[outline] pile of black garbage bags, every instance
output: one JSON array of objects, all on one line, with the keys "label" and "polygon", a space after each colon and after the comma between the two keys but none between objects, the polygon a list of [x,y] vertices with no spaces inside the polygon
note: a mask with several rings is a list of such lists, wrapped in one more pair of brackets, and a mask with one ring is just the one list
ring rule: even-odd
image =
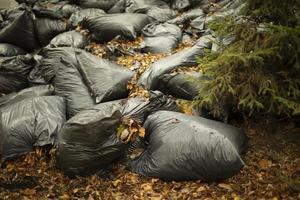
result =
[{"label": "pile of black garbage bags", "polygon": [[[200,81],[208,78],[196,72],[186,72],[172,73],[176,69],[195,66],[208,50],[216,52],[222,50],[217,43],[230,44],[235,38],[219,38],[207,27],[207,23],[217,16],[235,15],[243,7],[243,0],[232,0],[214,1],[219,10],[211,15],[211,1],[205,0],[70,0],[66,1],[52,0],[16,0],[19,4],[16,8],[0,10],[0,152],[2,161],[13,159],[32,151],[36,147],[51,145],[57,148],[57,166],[69,176],[84,175],[109,171],[113,163],[122,162],[129,170],[148,177],[156,177],[166,180],[198,180],[212,181],[231,177],[245,165],[240,155],[245,149],[248,139],[244,131],[227,124],[198,116],[190,116],[180,112],[175,102],[176,98],[191,100],[198,94]],[[136,69],[130,70],[117,64],[113,57],[99,58],[85,49],[92,41],[105,45],[115,38],[131,40],[143,35],[143,41],[139,49],[134,49],[134,53],[165,53],[167,56],[153,63],[142,75],[138,81],[139,86],[149,91],[150,97],[146,99],[139,97],[129,98],[127,84],[136,74]],[[118,133],[125,118],[136,122],[145,128],[145,137],[136,136],[134,140],[125,142]],[[192,47],[172,53],[179,44],[188,41],[192,43]],[[143,152],[136,158],[128,160],[128,156],[136,148],[143,148]],[[87,29],[89,34],[83,34],[75,28]]]}]

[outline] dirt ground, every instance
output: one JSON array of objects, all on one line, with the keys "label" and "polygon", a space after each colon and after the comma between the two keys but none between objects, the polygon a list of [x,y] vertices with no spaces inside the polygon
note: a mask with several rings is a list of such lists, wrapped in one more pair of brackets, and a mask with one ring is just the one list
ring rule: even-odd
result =
[{"label": "dirt ground", "polygon": [[64,176],[61,171],[55,168],[55,164],[53,160],[45,155],[42,150],[37,150],[35,153],[11,162],[5,163],[1,166],[0,177],[0,199],[86,199],[90,200],[97,199],[147,199],[151,200],[170,199],[231,199],[235,200],[244,199],[270,199],[274,200],[279,199],[300,199],[300,129],[295,127],[294,123],[276,122],[268,124],[260,122],[254,122],[242,125],[235,124],[246,129],[247,133],[250,138],[249,150],[242,156],[246,164],[242,171],[230,179],[219,182],[211,183],[207,183],[199,181],[183,182],[165,182],[158,179],[142,177],[127,171],[121,166],[115,166],[112,173],[109,178],[101,178],[97,175],[86,177],[78,177],[74,179],[70,179]]}]

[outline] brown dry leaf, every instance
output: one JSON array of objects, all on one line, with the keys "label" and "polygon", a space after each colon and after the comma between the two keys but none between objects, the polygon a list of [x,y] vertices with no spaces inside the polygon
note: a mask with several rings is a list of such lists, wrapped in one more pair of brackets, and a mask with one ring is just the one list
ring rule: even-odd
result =
[{"label": "brown dry leaf", "polygon": [[22,191],[23,194],[27,196],[32,196],[36,194],[36,190],[34,189],[26,189]]},{"label": "brown dry leaf", "polygon": [[65,193],[58,198],[61,200],[69,200],[70,198],[70,196],[66,193]]},{"label": "brown dry leaf", "polygon": [[140,127],[139,130],[139,136],[142,138],[146,137],[145,136],[145,128],[144,127]]},{"label": "brown dry leaf", "polygon": [[269,168],[272,164],[272,162],[268,160],[264,159],[263,159],[259,161],[259,165],[261,169],[265,170]]},{"label": "brown dry leaf", "polygon": [[114,187],[117,187],[123,182],[119,179],[112,181],[112,183]]},{"label": "brown dry leaf", "polygon": [[196,189],[198,190],[195,190],[199,193],[207,190],[206,189],[206,188],[202,186]]},{"label": "brown dry leaf", "polygon": [[225,189],[229,191],[233,191],[233,189],[230,184],[223,183],[219,183],[221,184],[218,184],[218,187]]}]

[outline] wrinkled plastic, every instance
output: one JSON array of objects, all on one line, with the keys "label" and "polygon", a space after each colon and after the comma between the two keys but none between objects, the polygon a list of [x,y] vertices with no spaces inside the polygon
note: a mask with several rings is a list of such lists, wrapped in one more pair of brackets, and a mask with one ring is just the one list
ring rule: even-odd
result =
[{"label": "wrinkled plastic", "polygon": [[142,35],[144,36],[144,40],[141,45],[142,52],[159,53],[169,53],[175,48],[176,48],[182,37],[182,33],[181,29],[177,26],[172,24],[164,23],[166,24],[161,24],[151,23],[153,24],[148,24],[142,31]]},{"label": "wrinkled plastic", "polygon": [[37,36],[40,43],[40,44],[44,46],[49,44],[50,41],[57,35],[67,30],[67,25],[61,20],[54,20],[46,18],[42,18],[35,20],[35,25],[37,32]]},{"label": "wrinkled plastic", "polygon": [[72,3],[74,3],[78,5],[83,8],[96,8],[101,9],[107,12],[109,12],[111,9],[111,12],[117,10],[117,11],[121,11],[125,9],[125,5],[124,0],[68,0]]},{"label": "wrinkled plastic", "polygon": [[39,85],[41,86],[36,86],[28,88],[25,89],[18,92],[11,93],[2,97],[0,97],[0,107],[1,107],[8,104],[12,104],[16,102],[20,101],[24,99],[42,96],[49,96],[53,94],[54,93],[54,89],[53,86],[49,85]]},{"label": "wrinkled plastic", "polygon": [[155,177],[170,181],[197,180],[213,181],[228,178],[232,176],[236,173],[243,167],[244,163],[240,157],[238,148],[240,143],[244,145],[248,140],[242,130],[236,128],[222,123],[202,118],[190,116],[180,113],[165,111],[159,111],[149,116],[144,125],[146,132],[146,140],[148,145],[142,155],[133,161],[130,165],[131,170],[139,174],[150,177]]},{"label": "wrinkled plastic", "polygon": [[57,163],[58,167],[64,171],[66,175],[70,176],[79,175],[88,175],[107,168],[114,161],[121,157],[127,145],[121,142],[117,137],[115,132],[120,124],[121,114],[118,107],[110,104],[107,107],[103,106],[101,110],[96,109],[84,111],[79,113],[68,121],[64,126],[59,136]]},{"label": "wrinkled plastic", "polygon": [[22,55],[10,57],[0,57],[0,93],[9,94],[7,93],[15,92],[27,87],[28,85],[27,77],[31,70],[33,66],[33,61],[32,56],[28,55]]},{"label": "wrinkled plastic", "polygon": [[80,48],[82,49],[86,46],[88,45],[88,37],[76,31],[68,31],[70,32],[65,32],[60,34],[53,38],[50,42],[50,46],[53,47],[65,47],[63,46],[70,47]]},{"label": "wrinkled plastic", "polygon": [[26,54],[27,52],[21,48],[11,44],[4,43],[0,43],[0,57],[9,57],[13,56],[22,55]]},{"label": "wrinkled plastic", "polygon": [[180,15],[173,19],[168,21],[170,23],[179,24],[183,24],[187,23],[192,20],[196,19],[198,17],[203,16],[204,18],[205,14],[202,9],[198,8],[197,8],[186,12],[181,15]]},{"label": "wrinkled plastic", "polygon": [[135,74],[129,70],[108,60],[101,59],[85,51],[76,52],[76,57],[78,64],[78,68],[86,84],[90,90],[94,98],[96,103],[97,103],[124,98],[126,98],[129,92],[127,88],[127,84],[133,76]]},{"label": "wrinkled plastic", "polygon": [[64,126],[59,137],[58,154],[57,159],[58,167],[62,169],[68,176],[81,175],[89,175],[101,170],[105,170],[115,161],[124,156],[130,143],[126,144],[121,141],[117,136],[117,129],[121,123],[123,117],[129,118],[137,121],[143,123],[147,116],[153,112],[159,110],[173,110],[177,108],[175,102],[159,93],[152,93],[150,101],[145,101],[140,98],[134,98],[127,100],[120,100],[103,103],[97,105],[93,108],[79,113],[68,121]]},{"label": "wrinkled plastic", "polygon": [[106,42],[111,40],[120,35],[128,39],[135,39],[140,33],[143,27],[149,23],[148,15],[143,14],[124,13],[120,14],[109,14],[90,19],[86,19],[82,21],[81,26],[89,30],[92,34],[92,38],[100,42]]},{"label": "wrinkled plastic", "polygon": [[211,35],[207,35],[200,38],[195,45],[190,48],[180,51],[174,54],[167,57],[161,59],[151,65],[150,66],[142,75],[139,80],[139,84],[143,87],[147,89],[156,90],[158,81],[163,74],[169,73],[177,68],[182,67],[187,67],[192,66],[197,64],[197,58],[205,55],[204,49],[206,48],[210,49],[212,44],[213,39]]},{"label": "wrinkled plastic", "polygon": [[85,84],[83,79],[80,73],[77,68],[77,63],[75,55],[75,51],[83,51],[78,49],[66,47],[62,47],[60,48],[46,48],[42,53],[44,58],[40,66],[41,71],[43,76],[47,83],[51,83],[55,89],[55,94],[65,98],[67,103],[67,117],[70,118],[72,117],[82,110],[91,109],[95,104],[94,100],[90,95],[89,89]]},{"label": "wrinkled plastic", "polygon": [[39,146],[52,145],[56,143],[57,135],[65,121],[65,102],[62,98],[55,96],[49,96],[45,97],[38,97],[26,99],[3,107],[0,110],[0,149],[3,160],[14,158],[32,151],[34,147]]},{"label": "wrinkled plastic", "polygon": [[72,26],[75,27],[85,18],[94,18],[100,16],[101,16],[106,13],[103,10],[94,8],[89,8],[91,9],[85,9],[79,10],[75,12],[70,16],[69,21]]},{"label": "wrinkled plastic", "polygon": [[166,74],[161,77],[159,81],[158,87],[158,91],[159,90],[166,94],[169,94],[175,97],[188,100],[193,100],[198,94],[201,87],[201,81],[207,80],[207,77],[203,76],[200,72],[180,72],[182,73],[170,74]]},{"label": "wrinkled plastic", "polygon": [[188,9],[193,7],[194,6],[195,6],[200,3],[201,3],[202,0],[173,0],[172,3],[172,8],[177,10],[179,11],[183,11],[188,10]]},{"label": "wrinkled plastic", "polygon": [[3,43],[8,43],[13,44],[22,48],[28,51],[31,51],[40,47],[40,46],[35,34],[35,29],[34,25],[33,20],[34,17],[32,13],[28,11],[24,11],[21,15],[15,18],[12,23],[3,28],[0,32],[0,42]]}]

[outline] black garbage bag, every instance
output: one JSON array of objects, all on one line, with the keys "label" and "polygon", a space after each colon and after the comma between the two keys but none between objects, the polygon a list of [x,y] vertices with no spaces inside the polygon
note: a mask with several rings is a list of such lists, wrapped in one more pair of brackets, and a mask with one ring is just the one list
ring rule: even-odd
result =
[{"label": "black garbage bag", "polygon": [[105,12],[103,10],[94,8],[88,8],[90,9],[85,9],[79,10],[75,12],[70,16],[69,21],[72,26],[75,27],[85,18],[93,18],[101,16],[105,14]]},{"label": "black garbage bag", "polygon": [[15,18],[12,23],[3,28],[0,32],[0,42],[3,43],[8,43],[13,44],[22,48],[28,51],[32,51],[40,47],[39,42],[36,36],[35,32],[34,21],[33,23],[34,16],[32,12],[25,10],[22,14]]},{"label": "black garbage bag", "polygon": [[203,0],[173,0],[172,3],[172,8],[177,10],[180,11],[184,11],[189,9],[199,4]]},{"label": "black garbage bag", "polygon": [[204,49],[206,48],[210,49],[212,44],[213,37],[211,35],[208,35],[201,37],[193,47],[180,51],[174,54],[157,61],[151,65],[150,66],[142,75],[139,80],[139,84],[147,89],[149,89],[156,90],[158,81],[163,74],[169,73],[173,70],[180,67],[186,67],[193,66],[197,64],[197,58],[205,55]]},{"label": "black garbage bag", "polygon": [[98,58],[92,54],[84,51],[76,52],[76,58],[79,66],[78,67],[79,71],[81,74],[92,95],[95,99],[95,102],[98,103],[113,100],[115,100],[127,97],[129,92],[127,88],[127,83],[130,81],[134,74],[133,72],[127,69],[108,60]]},{"label": "black garbage bag", "polygon": [[40,44],[44,46],[49,44],[50,41],[57,35],[61,33],[66,31],[68,27],[66,23],[64,21],[60,20],[56,20],[45,18],[41,18],[36,20],[35,21],[35,25],[37,32],[37,36],[40,43]]},{"label": "black garbage bag", "polygon": [[199,72],[179,72],[181,73],[167,74],[164,75],[159,79],[158,90],[164,93],[165,94],[169,94],[177,98],[179,98],[189,100],[193,100],[198,94],[201,87],[201,81],[204,81],[209,79]]},{"label": "black garbage bag", "polygon": [[72,117],[82,110],[90,109],[96,104],[90,94],[89,90],[84,81],[78,69],[78,65],[76,60],[75,51],[84,51],[82,50],[73,48],[65,47],[59,48],[45,48],[41,53],[44,58],[40,66],[40,71],[46,82],[52,84],[55,89],[55,94],[65,98],[67,103],[67,119]]},{"label": "black garbage bag", "polygon": [[152,99],[145,101],[139,98],[135,98],[127,100],[120,100],[98,104],[92,109],[80,112],[66,123],[59,135],[57,163],[59,168],[61,168],[68,176],[81,175],[89,175],[101,170],[105,170],[115,161],[124,156],[130,143],[124,143],[121,138],[117,133],[119,127],[124,117],[131,118],[143,122],[145,119],[151,112],[162,109],[173,109],[174,101],[167,99],[160,94],[155,94],[154,92]]},{"label": "black garbage bag", "polygon": [[88,37],[76,31],[68,31],[70,32],[65,32],[58,35],[51,40],[50,45],[52,47],[65,47],[63,46],[70,47],[80,48],[82,49],[86,46],[88,45]]},{"label": "black garbage bag", "polygon": [[28,82],[27,77],[33,67],[34,61],[31,55],[27,54],[28,55],[22,55],[11,57],[0,57],[0,93],[5,94],[11,93],[12,92],[16,92],[27,87],[28,86]]},{"label": "black garbage bag", "polygon": [[125,7],[125,5],[124,0],[69,0],[70,2],[78,5],[83,8],[96,8],[101,9],[107,12],[109,12],[111,9],[111,12],[116,11],[120,11],[118,12],[124,11]]},{"label": "black garbage bag", "polygon": [[1,107],[8,104],[12,104],[19,101],[23,100],[23,99],[36,97],[43,96],[49,96],[53,94],[54,93],[54,89],[53,86],[49,85],[38,85],[40,86],[35,86],[28,88],[22,90],[18,92],[14,92],[9,94],[2,97],[0,97],[0,107]]},{"label": "black garbage bag", "polygon": [[213,181],[228,178],[235,174],[243,167],[244,163],[240,157],[237,147],[240,143],[247,143],[247,138],[241,130],[226,124],[202,118],[190,116],[180,113],[165,111],[159,111],[149,116],[144,125],[146,132],[146,140],[148,145],[142,155],[131,162],[130,167],[132,171],[145,176],[155,177],[170,181],[197,180]]},{"label": "black garbage bag", "polygon": [[144,40],[141,45],[142,52],[159,53],[169,53],[175,48],[176,48],[182,37],[182,32],[180,28],[178,26],[171,24],[166,23],[162,24],[152,23],[153,24],[148,24],[142,31],[142,35],[144,36]]},{"label": "black garbage bag", "polygon": [[153,21],[164,22],[169,20],[175,17],[176,15],[175,11],[171,10],[167,3],[163,1],[159,0],[152,0],[148,1],[142,0],[127,0],[126,3],[126,7],[125,11],[128,13],[138,13],[147,14]]},{"label": "black garbage bag", "polygon": [[184,24],[188,23],[193,20],[197,18],[198,17],[205,17],[205,14],[201,8],[195,8],[197,9],[192,9],[188,11],[183,13],[183,14],[178,16],[175,18],[168,21],[169,23],[178,24],[178,25],[180,24]]},{"label": "black garbage bag", "polygon": [[1,9],[0,12],[1,17],[0,18],[2,18],[1,23],[1,28],[3,28],[10,24],[18,17],[23,14],[24,10],[21,9],[21,6],[17,7],[12,9],[11,8],[7,9]]},{"label": "black garbage bag", "polygon": [[56,143],[57,139],[57,135],[65,121],[65,102],[63,98],[55,96],[46,96],[44,97],[38,97],[30,98],[5,106],[0,109],[0,151],[2,156],[2,160],[5,160],[19,156],[32,151],[34,147],[39,146],[52,145]]},{"label": "black garbage bag", "polygon": [[13,56],[22,55],[26,54],[27,52],[21,48],[11,44],[4,43],[0,43],[0,57],[9,57]]},{"label": "black garbage bag", "polygon": [[89,175],[98,171],[98,170],[105,169],[114,161],[121,157],[127,145],[121,142],[115,133],[120,123],[121,114],[117,106],[111,105],[98,110],[99,109],[82,111],[68,121],[64,126],[59,135],[57,161],[58,167],[64,171],[66,175],[70,176],[79,175]]},{"label": "black garbage bag", "polygon": [[[34,5],[33,9],[40,12],[41,13],[49,13],[56,14],[56,16],[60,16],[65,18],[69,18],[73,13],[81,9],[79,6],[72,4],[67,4],[67,2],[59,2],[54,4],[50,3],[46,4],[47,5],[45,8],[45,4],[44,2],[42,3],[38,3]],[[47,18],[46,16],[43,17]]]},{"label": "black garbage bag", "polygon": [[142,28],[149,23],[149,19],[147,15],[143,14],[127,13],[122,13],[120,14],[109,14],[90,19],[86,19],[82,21],[81,26],[89,30],[92,34],[92,38],[100,42],[106,42],[111,40],[117,36],[122,36],[128,39],[135,39],[141,32]]}]

